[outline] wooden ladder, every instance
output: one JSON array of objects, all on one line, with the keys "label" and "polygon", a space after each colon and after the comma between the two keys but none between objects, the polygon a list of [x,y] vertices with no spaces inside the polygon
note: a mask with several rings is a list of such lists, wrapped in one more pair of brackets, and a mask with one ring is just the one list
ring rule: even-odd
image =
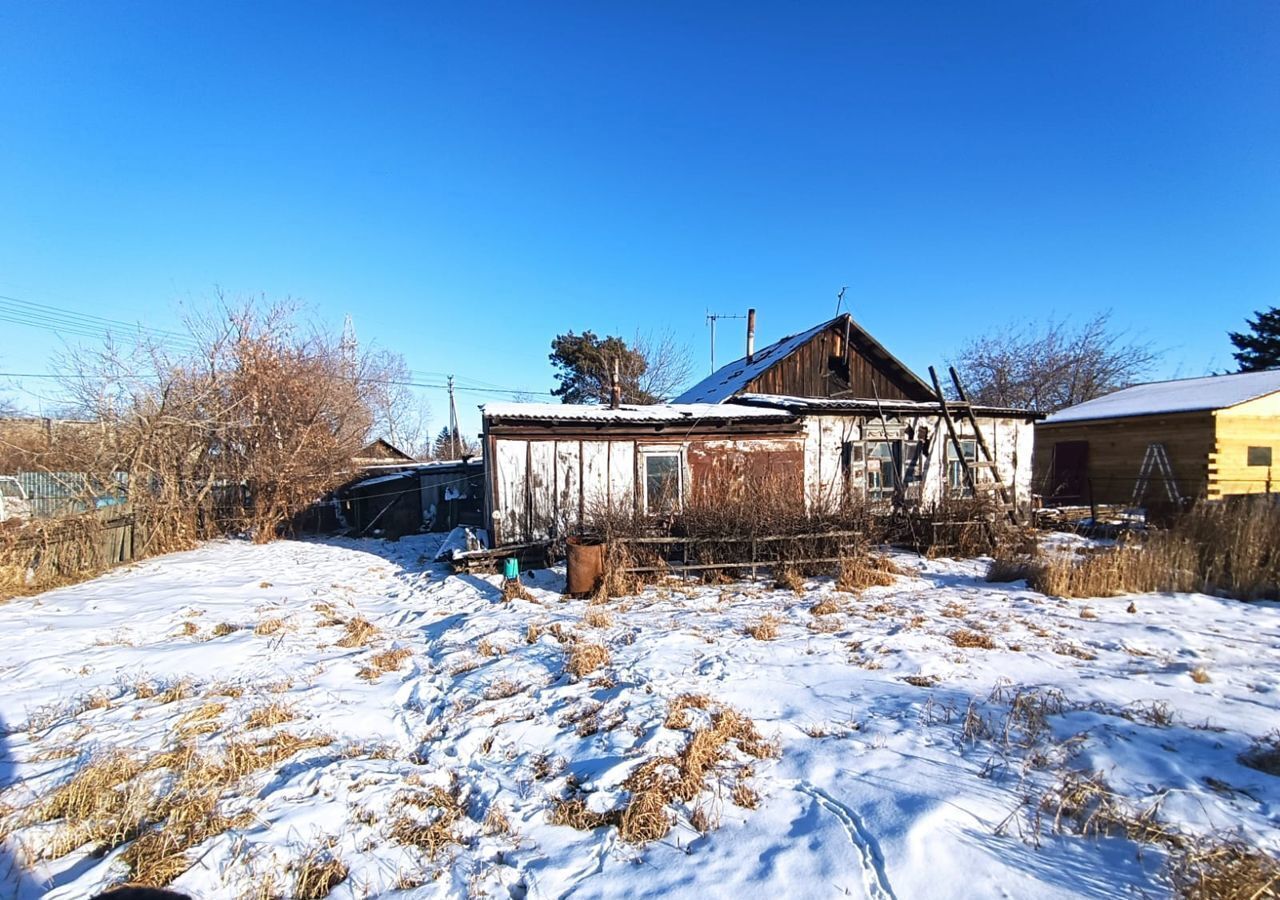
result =
[{"label": "wooden ladder", "polygon": [[1153,470],[1162,478],[1167,496],[1171,503],[1178,505],[1183,501],[1165,448],[1162,443],[1150,443],[1147,448],[1135,486],[1131,505],[1137,507],[1146,493]]},{"label": "wooden ladder", "polygon": [[999,470],[998,465],[973,413],[971,402],[954,367],[949,367],[949,373],[961,402],[951,405],[965,414],[973,430],[976,445],[984,459],[971,462],[965,458],[950,410],[935,370],[931,365],[929,371],[951,442],[969,488],[975,498],[979,497],[979,489],[974,470],[989,472],[1003,514],[1011,524],[1018,524],[1017,510]]}]

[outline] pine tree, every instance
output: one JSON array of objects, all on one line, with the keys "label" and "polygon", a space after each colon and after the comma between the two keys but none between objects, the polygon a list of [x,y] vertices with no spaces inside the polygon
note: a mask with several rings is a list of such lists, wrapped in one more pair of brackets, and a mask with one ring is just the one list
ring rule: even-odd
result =
[{"label": "pine tree", "polygon": [[432,447],[432,456],[437,459],[444,460],[458,459],[476,454],[475,446],[460,433],[453,432],[448,426],[444,426],[436,437]]},{"label": "pine tree", "polygon": [[1280,307],[1274,307],[1267,311],[1256,311],[1253,319],[1246,320],[1251,329],[1250,333],[1229,333],[1230,340],[1237,348],[1237,352],[1233,354],[1242,372],[1257,371],[1280,367]]}]

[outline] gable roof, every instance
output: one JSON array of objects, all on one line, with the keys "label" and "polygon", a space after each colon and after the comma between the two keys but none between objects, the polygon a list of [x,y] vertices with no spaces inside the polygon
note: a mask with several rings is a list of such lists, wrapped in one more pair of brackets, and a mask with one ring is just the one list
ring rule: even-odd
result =
[{"label": "gable roof", "polygon": [[1096,419],[1122,418],[1152,414],[1200,411],[1226,408],[1280,391],[1280,369],[1156,382],[1133,386],[1059,411],[1046,418],[1044,425]]},{"label": "gable roof", "polygon": [[353,459],[358,461],[363,460],[396,460],[414,462],[413,457],[392,445],[384,439],[380,438],[362,448],[354,454]]},{"label": "gable roof", "polygon": [[662,404],[642,405],[626,404],[615,410],[606,405],[583,404],[493,402],[482,405],[483,416],[488,421],[505,420],[538,421],[566,421],[597,424],[648,424],[695,423],[707,420],[724,420],[747,419],[758,421],[794,421],[796,417],[784,410],[751,405],[725,404]]},{"label": "gable roof", "polygon": [[933,395],[932,389],[853,320],[849,313],[843,314],[798,333],[786,337],[754,353],[749,363],[745,356],[722,367],[671,401],[680,404],[703,403],[724,403],[746,389],[756,379],[832,326],[847,321],[851,339],[863,344],[875,362],[892,372],[905,382],[915,385],[929,396]]}]

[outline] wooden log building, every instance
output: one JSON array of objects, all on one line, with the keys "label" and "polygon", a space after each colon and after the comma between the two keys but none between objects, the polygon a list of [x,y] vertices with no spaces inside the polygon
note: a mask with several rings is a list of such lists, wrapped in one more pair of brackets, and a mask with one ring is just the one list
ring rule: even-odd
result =
[{"label": "wooden log building", "polygon": [[1035,484],[1048,502],[1059,504],[1105,504],[1165,506],[1202,498],[1215,499],[1233,495],[1276,492],[1280,458],[1280,369],[1150,383],[1131,387],[1057,412],[1036,425]]}]

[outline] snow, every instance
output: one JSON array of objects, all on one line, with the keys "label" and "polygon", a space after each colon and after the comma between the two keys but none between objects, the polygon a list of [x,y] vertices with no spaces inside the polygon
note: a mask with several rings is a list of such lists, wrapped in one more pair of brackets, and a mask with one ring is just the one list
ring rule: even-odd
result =
[{"label": "snow", "polygon": [[710,419],[734,419],[747,418],[789,421],[794,418],[786,411],[734,404],[683,403],[644,405],[624,405],[615,410],[603,405],[575,404],[498,402],[485,404],[481,407],[486,418],[581,421],[606,423],[693,422]]},{"label": "snow", "polygon": [[[612,621],[586,624],[586,602],[562,599],[562,570],[526,573],[529,600],[502,601],[498,576],[454,575],[431,562],[443,539],[436,534],[392,542],[341,539],[256,545],[231,540],[144,562],[87,583],[0,605],[0,803],[20,808],[64,781],[89,754],[114,748],[154,752],[170,743],[175,724],[223,684],[245,689],[201,745],[215,746],[244,730],[248,711],[274,700],[292,705],[299,718],[277,728],[334,738],[248,780],[238,801],[253,818],[198,848],[173,887],[199,897],[240,896],[326,835],[351,871],[333,897],[380,896],[412,883],[402,896],[581,897],[1096,897],[1164,895],[1163,851],[1118,837],[1090,838],[1044,831],[1033,840],[1033,802],[1063,767],[1101,772],[1116,792],[1142,806],[1163,795],[1162,818],[1170,826],[1200,834],[1227,829],[1274,852],[1280,848],[1280,780],[1237,762],[1252,740],[1280,727],[1280,605],[1171,594],[1078,601],[1044,597],[1021,584],[986,584],[984,563],[894,555],[905,575],[856,597],[835,594],[830,578],[809,579],[801,595],[762,583],[657,585],[606,606]],[[664,839],[642,846],[624,843],[612,826],[583,832],[547,822],[551,806],[574,778],[597,812],[622,803],[624,778],[642,760],[680,751],[688,732],[665,727],[668,702],[691,691],[746,713],[782,753],[758,760],[732,749],[695,800],[672,807],[678,822]],[[0,850],[0,897],[80,898],[124,876],[119,850],[10,864],[8,858],[46,846],[48,826],[18,828]],[[386,835],[392,798],[412,784],[444,784],[453,778],[466,798],[458,842],[435,859]],[[1002,741],[999,728],[1018,689],[1063,698],[1034,742]],[[609,647],[611,662],[580,680],[568,675],[556,626]],[[356,676],[374,652],[396,646],[413,651],[403,666],[370,683]],[[343,648],[338,620],[359,614],[379,628],[373,644]],[[137,682],[176,683],[190,681],[190,696],[166,705],[134,694]],[[760,807],[746,810],[730,801],[734,779],[747,764]],[[994,649],[957,647],[947,636],[959,628],[983,630]],[[776,641],[755,640],[743,628],[767,613],[780,620]],[[513,834],[489,833],[479,824],[496,805],[508,814]],[[689,826],[697,808],[719,823],[703,834]],[[256,634],[253,626],[277,616],[286,626],[272,635]],[[829,596],[843,611],[818,617],[809,608]],[[1051,552],[1075,552],[1081,539],[1061,538]],[[240,627],[215,638],[219,622]]]},{"label": "snow", "polygon": [[1058,411],[1044,420],[1045,425],[1093,419],[1119,418],[1151,414],[1185,412],[1226,408],[1280,391],[1280,369],[1266,371],[1223,375],[1149,383],[1125,389]]}]

